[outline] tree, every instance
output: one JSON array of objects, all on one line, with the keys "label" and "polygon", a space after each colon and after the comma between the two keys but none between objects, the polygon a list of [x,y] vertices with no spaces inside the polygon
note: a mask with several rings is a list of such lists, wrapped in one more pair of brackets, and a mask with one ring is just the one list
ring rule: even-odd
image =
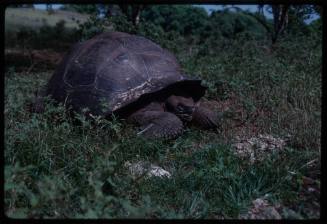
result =
[{"label": "tree", "polygon": [[272,25],[270,21],[265,18],[263,11],[265,6],[264,5],[260,5],[259,4],[257,13],[251,14],[253,13],[246,13],[256,19],[266,30],[267,32],[270,36],[272,41],[273,46],[276,42],[279,36],[286,28],[288,24],[288,15],[289,5],[267,5],[266,7],[268,12],[270,12],[273,16]]},{"label": "tree", "polygon": [[287,26],[288,22],[288,15],[289,5],[272,5],[271,8],[272,6],[273,21],[274,29],[272,33],[272,42],[273,44],[276,42],[279,35],[279,34],[283,32]]},{"label": "tree", "polygon": [[322,15],[323,9],[321,5],[315,5],[313,6],[315,13],[319,14],[319,15],[321,19]]},{"label": "tree", "polygon": [[258,13],[260,16],[264,16],[264,4],[258,4]]},{"label": "tree", "polygon": [[145,5],[137,5],[133,4],[129,5],[125,4],[119,4],[119,6],[123,14],[125,14],[128,20],[132,22],[134,26],[137,26],[139,24],[140,20],[141,11],[145,8]]},{"label": "tree", "polygon": [[142,17],[143,19],[163,28],[163,30],[167,32],[170,31],[175,31],[182,35],[186,35],[199,34],[201,29],[202,31],[206,25],[208,21],[208,15],[205,9],[199,7],[180,5],[157,5],[148,8],[142,11]]},{"label": "tree", "polygon": [[46,10],[48,13],[49,14],[53,14],[54,12],[52,5],[53,4],[46,4]]},{"label": "tree", "polygon": [[241,10],[236,10],[236,12],[231,11],[227,8],[220,11],[213,12],[210,16],[210,27],[207,32],[213,33],[211,34],[217,38],[223,37],[228,38],[234,38],[238,35],[242,33],[246,33],[253,37],[258,37],[266,35],[266,30],[262,26],[257,20],[253,18],[252,12],[245,12]]},{"label": "tree", "polygon": [[272,24],[264,17],[263,12],[263,6],[261,4],[258,8],[258,13],[253,15],[265,28],[271,36],[272,44],[275,44],[282,33],[286,32],[290,33],[291,32],[297,33],[301,32],[304,33],[309,31],[308,27],[305,21],[310,18],[311,18],[313,14],[319,14],[321,17],[322,9],[320,6],[312,5],[265,5],[267,11],[271,13],[273,17]]}]

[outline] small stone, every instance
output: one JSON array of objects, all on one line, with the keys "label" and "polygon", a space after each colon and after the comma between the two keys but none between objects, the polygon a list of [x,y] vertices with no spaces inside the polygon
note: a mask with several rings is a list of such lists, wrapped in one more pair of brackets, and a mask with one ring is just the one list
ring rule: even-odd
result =
[{"label": "small stone", "polygon": [[258,198],[252,201],[253,206],[249,208],[247,214],[243,214],[239,216],[239,218],[244,219],[280,219],[282,218],[274,206],[269,205],[268,201],[262,198]]},{"label": "small stone", "polygon": [[252,202],[255,208],[258,208],[263,206],[267,206],[267,201],[260,198],[257,199]]},{"label": "small stone", "polygon": [[134,178],[140,177],[140,176],[144,175],[148,177],[154,177],[152,176],[162,177],[166,177],[170,178],[171,176],[171,174],[167,171],[160,167],[149,163],[149,162],[140,161],[135,163],[131,163],[128,161],[126,162],[125,162],[124,166],[128,168],[131,174]]},{"label": "small stone", "polygon": [[309,187],[308,190],[310,192],[315,192],[317,190],[315,188]]},{"label": "small stone", "polygon": [[252,137],[248,139],[242,139],[241,141],[239,137],[235,139],[240,140],[232,145],[235,149],[235,154],[243,158],[248,158],[250,161],[252,163],[256,161],[262,161],[267,155],[267,153],[272,153],[273,151],[280,150],[286,145],[285,141],[279,138],[275,138],[271,135],[266,135],[260,134],[256,137]]}]

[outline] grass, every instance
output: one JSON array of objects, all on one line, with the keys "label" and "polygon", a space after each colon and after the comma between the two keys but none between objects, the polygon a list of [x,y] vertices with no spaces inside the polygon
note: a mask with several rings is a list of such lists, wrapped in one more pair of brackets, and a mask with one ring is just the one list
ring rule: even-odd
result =
[{"label": "grass", "polygon": [[59,10],[55,10],[54,13],[50,14],[45,10],[34,9],[26,8],[7,8],[5,11],[5,25],[6,31],[13,31],[17,30],[22,27],[27,27],[31,28],[32,27],[36,29],[41,27],[45,24],[50,26],[54,26],[63,19],[67,28],[77,28],[79,23],[82,23],[86,21],[88,17],[87,15],[83,15],[79,13],[64,11]]},{"label": "grass", "polygon": [[[199,75],[209,87],[206,97],[215,105],[229,105],[225,110],[232,116],[223,118],[220,131],[216,133],[188,127],[183,135],[175,140],[146,140],[135,135],[135,129],[123,121],[115,119],[111,120],[96,119],[91,121],[79,116],[81,123],[77,124],[65,112],[63,106],[54,106],[50,101],[47,105],[46,112],[42,114],[33,114],[28,111],[28,104],[32,100],[34,91],[46,83],[52,72],[17,73],[12,66],[5,76],[5,209],[8,217],[51,218],[214,218],[236,219],[241,215],[247,213],[253,200],[264,197],[276,208],[283,218],[319,218],[319,194],[309,192],[303,178],[308,176],[314,180],[314,185],[320,192],[320,160],[321,72],[321,40],[316,36],[303,37],[295,41],[285,36],[272,51],[267,50],[267,42],[261,41],[237,39],[226,43],[218,43],[204,54],[199,53],[201,46],[193,46],[195,50],[191,53],[185,44],[178,50],[171,49],[177,56],[186,72]],[[248,160],[239,158],[232,145],[237,136],[249,136],[266,132],[283,138],[290,137],[287,146],[278,153],[268,153],[264,160],[251,164]],[[125,161],[136,162],[140,160],[148,161],[162,167],[172,173],[172,178],[133,178],[124,166]],[[235,126],[237,120],[241,120],[244,124],[240,127]]]},{"label": "grass", "polygon": [[[41,10],[29,8],[6,8],[5,13],[5,33],[6,59],[8,60],[17,67],[31,63],[30,66],[37,60],[35,56],[31,56],[34,50],[42,50],[51,54],[52,51],[61,52],[65,52],[74,43],[78,41],[79,37],[78,31],[79,25],[85,22],[90,16],[79,13],[59,10],[54,10],[53,13],[49,13],[45,10]],[[42,55],[41,59],[47,60],[47,55]],[[37,63],[40,64],[48,64],[46,63]]]}]

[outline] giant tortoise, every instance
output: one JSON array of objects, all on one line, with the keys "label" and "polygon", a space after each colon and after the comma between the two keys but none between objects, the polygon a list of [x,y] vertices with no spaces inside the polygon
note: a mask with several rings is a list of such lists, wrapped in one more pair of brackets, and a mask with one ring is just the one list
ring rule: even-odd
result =
[{"label": "giant tortoise", "polygon": [[[206,129],[216,128],[218,122],[214,112],[199,105],[199,100],[205,93],[206,87],[201,85],[201,80],[188,77],[182,70],[176,59],[171,53],[149,40],[143,37],[120,32],[108,32],[96,36],[84,42],[74,45],[60,63],[44,90],[44,94],[72,109],[79,112],[88,107],[89,113],[106,117],[116,114],[130,122],[137,125],[142,129],[139,133],[149,138],[174,138],[182,133],[184,125],[190,122]],[[37,102],[35,108],[41,108]]]}]

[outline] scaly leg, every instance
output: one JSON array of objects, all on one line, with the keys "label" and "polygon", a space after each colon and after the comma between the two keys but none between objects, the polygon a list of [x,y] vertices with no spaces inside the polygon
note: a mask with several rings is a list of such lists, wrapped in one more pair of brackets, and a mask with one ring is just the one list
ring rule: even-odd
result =
[{"label": "scaly leg", "polygon": [[128,121],[137,125],[141,126],[141,130],[138,134],[150,139],[157,138],[173,139],[179,135],[183,132],[183,124],[181,120],[175,115],[171,113],[158,110],[151,110],[146,108],[138,111],[129,116]]},{"label": "scaly leg", "polygon": [[214,112],[207,108],[197,106],[192,116],[192,123],[202,128],[207,129],[217,128],[218,126],[218,118],[216,114]]}]

